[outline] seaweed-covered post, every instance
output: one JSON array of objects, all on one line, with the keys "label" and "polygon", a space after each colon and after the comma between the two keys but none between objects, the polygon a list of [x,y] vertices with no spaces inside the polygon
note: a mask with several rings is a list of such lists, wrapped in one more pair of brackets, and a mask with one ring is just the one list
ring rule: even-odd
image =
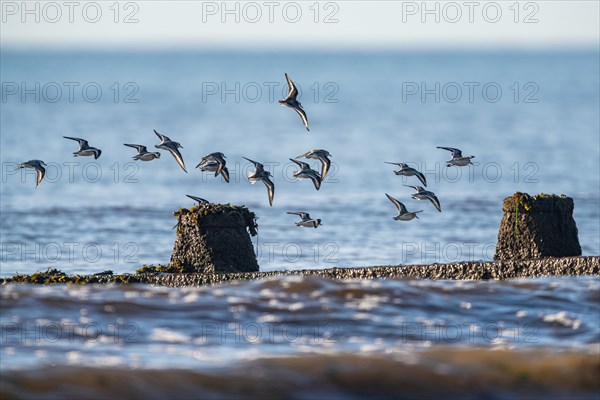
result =
[{"label": "seaweed-covered post", "polygon": [[169,269],[173,272],[217,273],[240,272],[255,272],[259,270],[251,240],[248,231],[254,237],[257,233],[256,216],[245,207],[219,204],[206,204],[196,206],[190,209],[181,209],[173,214],[178,218],[177,235],[169,265]]},{"label": "seaweed-covered post", "polygon": [[494,260],[513,260],[550,257],[575,256],[581,255],[581,249],[578,239],[578,232],[573,215],[574,204],[573,199],[565,196],[549,195],[542,194],[534,196],[517,192],[512,196],[504,199],[503,206],[504,215],[501,221]]}]

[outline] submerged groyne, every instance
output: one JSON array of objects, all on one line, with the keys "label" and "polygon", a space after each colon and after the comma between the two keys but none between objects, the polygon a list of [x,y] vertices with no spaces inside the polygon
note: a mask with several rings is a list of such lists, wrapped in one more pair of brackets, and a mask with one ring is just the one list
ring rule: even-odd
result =
[{"label": "submerged groyne", "polygon": [[[3,283],[34,283],[41,284],[64,283],[84,284],[97,283],[123,283],[127,284],[138,283],[179,287],[186,286],[197,286],[217,284],[240,280],[263,279],[284,276],[311,276],[329,279],[399,279],[406,278],[468,280],[500,280],[514,278],[530,278],[558,276],[600,275],[600,256],[581,256],[507,261],[478,261],[443,264],[419,265],[379,266],[353,268],[307,269],[302,270],[235,273],[173,273],[151,272],[118,275],[107,272],[93,275],[67,275],[57,270],[51,270],[30,275],[18,275],[3,279]],[[146,271],[153,270],[146,267]]]}]

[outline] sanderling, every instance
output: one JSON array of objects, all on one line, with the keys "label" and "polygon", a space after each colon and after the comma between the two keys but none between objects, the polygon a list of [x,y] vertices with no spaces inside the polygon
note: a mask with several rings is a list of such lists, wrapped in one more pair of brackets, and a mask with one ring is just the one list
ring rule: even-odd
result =
[{"label": "sanderling", "polygon": [[168,137],[159,133],[155,129],[154,132],[162,142],[154,147],[169,151],[173,156],[176,160],[180,167],[187,173],[187,171],[181,154],[177,148],[184,148],[178,142],[174,142]]},{"label": "sanderling", "polygon": [[311,179],[317,191],[320,189],[322,179],[318,172],[310,168],[310,164],[290,158],[291,161],[298,165],[302,169],[299,171],[295,171],[293,176],[300,179]]},{"label": "sanderling", "polygon": [[278,100],[279,104],[291,108],[298,113],[302,120],[307,130],[310,131],[308,122],[306,114],[301,105],[297,100],[298,91],[295,85],[285,72],[285,75],[288,85],[289,90],[287,96],[284,100]]},{"label": "sanderling", "polygon": [[384,162],[386,163],[399,166],[401,168],[393,172],[397,175],[408,176],[416,176],[421,182],[424,186],[427,186],[426,180],[425,176],[414,168],[410,167],[405,163]]},{"label": "sanderling", "polygon": [[148,152],[146,146],[134,144],[123,144],[126,146],[134,148],[139,152],[136,156],[132,157],[134,160],[149,161],[160,158],[160,152]]},{"label": "sanderling", "polygon": [[199,205],[202,205],[209,204],[209,201],[205,199],[198,197],[190,195],[185,195],[189,198],[190,198],[195,201],[198,202]]},{"label": "sanderling", "polygon": [[268,192],[269,202],[270,206],[272,206],[274,194],[275,189],[274,184],[268,177],[272,176],[270,172],[265,170],[263,164],[249,159],[245,157],[242,157],[252,163],[255,167],[255,173],[248,172],[248,179],[251,184],[254,184],[259,181],[263,182],[267,188]]},{"label": "sanderling", "polygon": [[438,199],[433,192],[425,190],[423,187],[418,186],[404,185],[405,186],[412,188],[417,192],[411,195],[412,198],[418,200],[429,200],[436,208],[441,213],[441,207],[440,203]]},{"label": "sanderling", "polygon": [[214,172],[216,177],[218,175],[218,171],[220,171],[220,173],[223,177],[226,182],[229,183],[230,179],[229,171],[227,167],[226,167],[221,164],[214,162],[206,162],[208,163],[203,163],[198,165],[196,168],[198,168],[199,167],[201,171],[205,171]]},{"label": "sanderling", "polygon": [[330,159],[327,157],[331,157],[331,155],[328,151],[320,149],[315,149],[300,155],[295,158],[299,158],[304,157],[310,159],[315,159],[319,160],[322,164],[321,173],[321,180],[324,180],[329,170],[331,163]]},{"label": "sanderling", "polygon": [[214,152],[204,156],[196,167],[197,168],[203,164],[203,163],[214,162],[219,163],[225,165],[226,163],[225,158],[227,157],[221,152]]},{"label": "sanderling", "polygon": [[301,221],[297,222],[295,222],[296,226],[310,228],[308,227],[316,228],[320,225],[322,225],[321,223],[321,219],[312,219],[308,213],[304,212],[287,212],[287,214],[297,215],[300,217]]},{"label": "sanderling", "polygon": [[75,157],[78,156],[91,156],[93,155],[95,159],[99,158],[102,152],[101,150],[93,147],[90,147],[87,140],[79,138],[63,136],[63,138],[73,140],[78,142],[80,147],[79,150],[73,153]]},{"label": "sanderling", "polygon": [[392,197],[388,194],[386,193],[387,198],[395,205],[398,211],[398,215],[392,218],[395,220],[407,221],[411,220],[415,218],[418,218],[417,213],[422,212],[422,210],[417,211],[413,212],[408,212],[406,208],[403,203]]},{"label": "sanderling", "polygon": [[196,167],[201,169],[201,171],[207,171],[215,173],[215,177],[222,174],[226,182],[229,182],[229,172],[226,167],[226,163],[225,159],[226,157],[223,153],[219,152],[215,152],[204,156],[200,162]]},{"label": "sanderling", "polygon": [[448,150],[448,151],[452,152],[452,159],[447,162],[447,166],[465,166],[469,164],[472,164],[470,160],[476,156],[462,156],[461,150],[455,148],[438,146],[437,148],[442,149]]},{"label": "sanderling", "polygon": [[43,161],[39,160],[29,160],[29,161],[22,163],[17,167],[20,168],[31,168],[36,170],[36,183],[35,188],[37,188],[41,182],[45,175],[45,170],[44,166],[48,166]]}]

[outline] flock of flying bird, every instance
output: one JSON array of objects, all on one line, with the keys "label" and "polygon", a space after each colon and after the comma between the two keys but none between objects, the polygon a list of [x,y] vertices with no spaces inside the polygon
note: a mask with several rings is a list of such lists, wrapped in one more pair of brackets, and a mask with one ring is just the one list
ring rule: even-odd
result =
[{"label": "flock of flying bird", "polygon": [[[289,159],[301,169],[294,172],[293,176],[299,179],[310,179],[316,190],[320,190],[321,184],[326,177],[331,165],[331,155],[327,150],[315,149]],[[196,167],[202,171],[213,172],[215,177],[221,174],[225,181],[229,183],[229,172],[226,166],[226,156],[220,152],[214,152],[203,157]],[[253,184],[260,181],[266,186],[268,195],[269,205],[272,206],[275,190],[275,186],[270,172],[264,169],[264,165],[259,162],[243,157],[246,160],[253,164],[255,168],[254,172],[249,172],[247,177],[249,182]],[[285,76],[288,86],[288,93],[285,99],[279,101],[280,105],[293,109],[300,117],[307,131],[310,131],[306,113],[297,99],[298,93],[296,86],[286,72]],[[179,149],[184,147],[180,144],[154,130],[161,142],[154,147],[170,152],[180,167],[187,173],[186,167]],[[87,140],[74,137],[65,136],[63,138],[79,142],[79,149],[72,154],[76,156],[92,156],[97,160],[103,152],[99,149],[90,146]],[[441,205],[434,193],[419,186],[403,185],[416,190],[410,198],[418,200],[429,200],[440,213]],[[409,212],[403,203],[386,193],[387,198],[394,204],[397,209],[398,213],[393,220],[408,221],[414,219],[422,210]],[[447,162],[447,166],[466,166],[471,164],[471,160],[475,156],[463,156],[461,150],[449,147],[437,147],[452,152],[452,159]],[[160,158],[160,152],[149,152],[146,146],[127,143],[123,145],[136,149],[138,153],[132,159],[142,161],[150,161]],[[404,163],[385,162],[400,167],[393,173],[404,176],[416,176],[424,186],[427,186],[426,178],[422,173]],[[36,189],[44,177],[46,164],[40,160],[31,160],[20,164],[18,168],[31,168],[36,170]],[[294,223],[300,227],[311,227],[316,228],[321,225],[321,219],[314,219],[305,211],[287,212],[300,217],[300,221]],[[308,163],[299,161],[298,157],[317,160],[321,162],[321,172],[313,170]],[[190,195],[186,195],[200,204],[208,204],[208,200]]]},{"label": "flock of flying bird", "polygon": [[[417,200],[429,200],[440,213],[441,211],[441,205],[435,193],[427,190],[420,186],[404,185],[415,190],[410,198]],[[447,166],[465,166],[472,164],[471,160],[475,156],[463,156],[461,150],[455,148],[438,146],[437,148],[447,150],[452,152],[452,159],[446,162]],[[411,212],[407,210],[403,203],[386,193],[387,198],[396,206],[398,213],[394,218],[395,220],[408,221],[418,217],[417,214],[423,210]],[[424,186],[427,186],[426,178],[422,173],[404,163],[385,162],[385,163],[399,166],[400,168],[393,172],[397,175],[408,176],[416,176]]]}]

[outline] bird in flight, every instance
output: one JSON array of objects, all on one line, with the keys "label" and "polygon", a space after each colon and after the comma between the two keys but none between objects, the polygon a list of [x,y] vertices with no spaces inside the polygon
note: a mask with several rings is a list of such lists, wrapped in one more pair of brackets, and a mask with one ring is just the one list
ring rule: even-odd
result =
[{"label": "bird in flight", "polygon": [[263,182],[267,188],[270,207],[271,205],[272,207],[275,189],[274,183],[268,177],[272,177],[271,172],[264,170],[263,164],[249,159],[245,157],[243,158],[252,163],[255,167],[255,173],[248,172],[248,179],[251,184],[254,184],[259,181]]},{"label": "bird in flight", "polygon": [[94,156],[95,160],[99,158],[102,152],[101,150],[90,146],[89,145],[87,140],[79,138],[63,136],[63,138],[73,140],[78,142],[80,147],[79,150],[73,153],[74,157],[81,156]]},{"label": "bird in flight", "polygon": [[421,182],[425,187],[427,186],[426,179],[424,175],[420,172],[414,168],[410,167],[405,163],[384,162],[386,163],[399,166],[401,168],[393,172],[397,175],[408,176],[416,176]]},{"label": "bird in flight", "polygon": [[175,159],[180,167],[187,173],[183,158],[181,154],[178,149],[183,147],[177,142],[172,141],[170,138],[157,132],[155,129],[154,132],[162,142],[154,147],[161,149],[169,151]]},{"label": "bird in flight", "polygon": [[330,168],[331,162],[329,158],[332,155],[328,151],[320,149],[315,149],[300,155],[295,158],[302,158],[302,157],[310,159],[315,159],[320,161],[322,165],[321,172],[321,180],[324,180]]},{"label": "bird in flight", "polygon": [[297,215],[299,216],[301,220],[299,222],[295,222],[296,226],[308,228],[313,227],[311,228],[316,228],[321,225],[322,227],[321,220],[322,219],[314,219],[310,217],[309,213],[303,212],[287,212],[287,214]]},{"label": "bird in flight", "polygon": [[17,167],[20,168],[28,168],[35,169],[36,173],[36,183],[35,188],[37,188],[41,182],[45,175],[45,168],[43,167],[47,166],[44,161],[38,160],[29,160],[29,161],[22,163]]},{"label": "bird in flight", "polygon": [[298,92],[297,88],[286,72],[285,75],[288,86],[288,93],[285,99],[278,101],[280,105],[285,106],[294,110],[300,117],[307,131],[310,131],[309,126],[308,120],[305,112],[301,105],[301,103],[297,100]]},{"label": "bird in flight", "polygon": [[433,192],[425,190],[423,187],[417,186],[403,185],[412,188],[417,192],[411,195],[412,198],[418,200],[429,200],[436,208],[441,213],[441,207],[440,203],[438,199]]},{"label": "bird in flight", "polygon": [[225,181],[229,183],[229,171],[226,166],[225,155],[220,152],[216,152],[204,156],[200,162],[196,167],[201,169],[201,171],[207,171],[215,173],[215,177],[221,174],[225,180]]},{"label": "bird in flight", "polygon": [[452,159],[446,162],[448,166],[464,166],[472,164],[471,159],[476,157],[474,156],[462,156],[462,151],[456,148],[448,147],[443,147],[439,146],[436,148],[447,150],[452,152]]},{"label": "bird in flight", "polygon": [[403,203],[392,197],[386,193],[387,198],[395,205],[398,211],[398,215],[392,218],[395,220],[408,221],[418,217],[417,213],[422,212],[422,210],[412,212],[408,212],[406,208]]},{"label": "bird in flight", "polygon": [[160,158],[160,152],[148,152],[147,147],[142,145],[134,144],[123,144],[126,146],[134,148],[138,151],[137,155],[133,157],[134,160],[149,161]]},{"label": "bird in flight", "polygon": [[302,169],[299,171],[295,171],[293,176],[299,179],[310,179],[313,183],[316,189],[319,190],[321,185],[322,179],[318,172],[310,168],[309,164],[290,158],[289,160],[293,162],[298,165]]}]

